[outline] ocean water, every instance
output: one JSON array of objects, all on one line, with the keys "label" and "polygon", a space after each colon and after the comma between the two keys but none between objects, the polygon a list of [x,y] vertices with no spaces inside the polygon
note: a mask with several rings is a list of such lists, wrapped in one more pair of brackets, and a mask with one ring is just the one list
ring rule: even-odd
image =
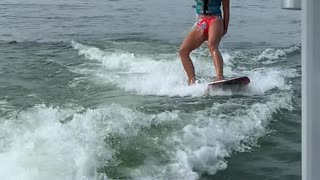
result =
[{"label": "ocean water", "polygon": [[206,83],[214,78],[213,64],[205,44],[191,54],[200,84],[189,87],[177,51],[183,39],[195,23],[194,1],[116,0],[58,0],[54,1],[34,0],[1,0],[0,6],[0,180],[74,180],[128,179],[227,180],[301,180],[301,28],[300,11],[281,10],[279,1],[245,0],[231,1],[231,15],[229,31],[222,41],[220,46],[224,61],[224,72],[227,77],[246,75],[252,80],[249,86],[242,89],[206,91]]}]

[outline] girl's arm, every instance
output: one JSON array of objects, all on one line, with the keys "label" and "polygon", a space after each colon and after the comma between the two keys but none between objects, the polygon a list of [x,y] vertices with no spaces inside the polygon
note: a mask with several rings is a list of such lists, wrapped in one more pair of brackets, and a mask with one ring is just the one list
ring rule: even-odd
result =
[{"label": "girl's arm", "polygon": [[224,25],[224,34],[226,34],[228,30],[229,21],[230,13],[230,0],[222,0],[223,11]]}]

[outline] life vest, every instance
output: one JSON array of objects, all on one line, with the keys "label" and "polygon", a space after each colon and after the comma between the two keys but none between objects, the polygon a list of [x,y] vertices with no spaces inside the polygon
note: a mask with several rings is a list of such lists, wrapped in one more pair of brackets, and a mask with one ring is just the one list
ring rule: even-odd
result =
[{"label": "life vest", "polygon": [[202,15],[212,14],[213,15],[221,14],[221,4],[222,0],[196,0],[196,10],[197,14]]}]

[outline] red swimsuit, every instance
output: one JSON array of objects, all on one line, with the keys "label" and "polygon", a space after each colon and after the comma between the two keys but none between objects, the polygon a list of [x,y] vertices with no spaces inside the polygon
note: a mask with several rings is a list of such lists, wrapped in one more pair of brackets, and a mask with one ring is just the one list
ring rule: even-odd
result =
[{"label": "red swimsuit", "polygon": [[200,28],[202,31],[203,29],[204,34],[207,35],[208,35],[208,31],[211,24],[213,22],[217,19],[221,19],[222,18],[221,15],[216,15],[204,16],[200,15],[197,22],[196,26]]}]

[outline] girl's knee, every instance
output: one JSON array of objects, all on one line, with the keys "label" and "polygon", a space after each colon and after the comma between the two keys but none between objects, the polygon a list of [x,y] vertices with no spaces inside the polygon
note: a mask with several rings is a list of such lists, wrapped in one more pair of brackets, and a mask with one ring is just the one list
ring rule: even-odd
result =
[{"label": "girl's knee", "polygon": [[218,44],[213,42],[208,42],[208,47],[211,52],[218,51]]},{"label": "girl's knee", "polygon": [[179,55],[181,56],[185,56],[188,55],[186,56],[190,55],[191,51],[189,49],[182,47],[180,47],[179,51]]}]

